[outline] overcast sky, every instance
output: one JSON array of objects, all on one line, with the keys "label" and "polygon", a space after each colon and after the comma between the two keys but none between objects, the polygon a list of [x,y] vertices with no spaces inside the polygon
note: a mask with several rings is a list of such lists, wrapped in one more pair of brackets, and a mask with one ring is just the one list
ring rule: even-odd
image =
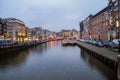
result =
[{"label": "overcast sky", "polygon": [[79,22],[85,18],[90,14],[95,14],[99,11],[106,7],[107,3],[108,0],[0,0],[0,17],[5,18],[13,17],[22,20],[24,23],[25,21],[26,26],[31,27],[37,27],[41,26],[42,28],[51,30],[56,31],[60,31],[62,29],[75,29],[79,30]]}]

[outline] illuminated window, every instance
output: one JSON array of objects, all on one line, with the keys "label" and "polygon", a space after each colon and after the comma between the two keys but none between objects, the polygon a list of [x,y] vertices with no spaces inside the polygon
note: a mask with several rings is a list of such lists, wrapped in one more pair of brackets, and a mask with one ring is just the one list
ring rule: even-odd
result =
[{"label": "illuminated window", "polygon": [[111,24],[113,21],[113,19],[111,17],[109,21]]},{"label": "illuminated window", "polygon": [[116,27],[119,27],[119,22],[120,21],[116,20]]}]

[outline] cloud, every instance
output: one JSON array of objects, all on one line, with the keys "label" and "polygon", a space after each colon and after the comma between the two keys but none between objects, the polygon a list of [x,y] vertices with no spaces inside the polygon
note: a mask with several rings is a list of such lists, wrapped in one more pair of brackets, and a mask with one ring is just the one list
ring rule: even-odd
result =
[{"label": "cloud", "polygon": [[70,29],[74,28],[79,29],[79,21],[83,20],[85,18],[90,14],[94,14],[101,10],[102,9],[107,5],[107,0],[91,0],[93,1],[87,0],[1,0],[0,5],[0,16],[3,17],[14,17],[20,19],[24,21],[28,27],[34,27],[41,26],[48,29],[52,30],[56,30],[58,31],[64,28],[69,29]]},{"label": "cloud", "polygon": [[80,15],[78,14],[67,14],[63,17],[67,20],[78,20],[78,19]]}]

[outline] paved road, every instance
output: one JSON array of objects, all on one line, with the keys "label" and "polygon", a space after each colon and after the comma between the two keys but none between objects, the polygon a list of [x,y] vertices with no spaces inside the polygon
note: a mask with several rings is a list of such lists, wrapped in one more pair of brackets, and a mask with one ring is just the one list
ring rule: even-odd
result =
[{"label": "paved road", "polygon": [[100,55],[101,55],[109,59],[112,59],[114,61],[118,61],[117,58],[119,54],[118,55],[118,50],[113,49],[115,50],[111,50],[107,48],[103,47],[99,47],[89,44],[77,41],[78,46],[79,45],[83,45],[82,46],[87,48],[99,54]]}]

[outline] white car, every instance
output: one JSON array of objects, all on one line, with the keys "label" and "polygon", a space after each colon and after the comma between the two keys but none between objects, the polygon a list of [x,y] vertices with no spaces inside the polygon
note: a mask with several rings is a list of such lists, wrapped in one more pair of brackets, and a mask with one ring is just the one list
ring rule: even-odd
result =
[{"label": "white car", "polygon": [[113,39],[113,41],[112,42],[118,45],[119,45],[119,43],[120,39]]},{"label": "white car", "polygon": [[85,42],[85,40],[84,39],[80,39],[81,42]]}]

